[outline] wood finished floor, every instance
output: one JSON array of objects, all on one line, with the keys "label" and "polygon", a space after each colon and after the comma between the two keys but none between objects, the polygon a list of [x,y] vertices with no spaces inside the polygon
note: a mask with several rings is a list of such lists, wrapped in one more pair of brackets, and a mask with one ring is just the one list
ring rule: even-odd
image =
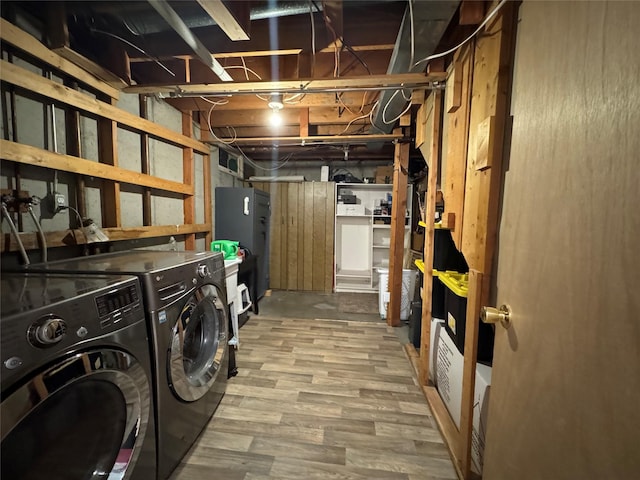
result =
[{"label": "wood finished floor", "polygon": [[170,480],[293,480],[357,479],[422,480],[457,478],[447,451],[424,398],[412,375],[412,369],[392,328],[384,323],[254,317],[241,330],[241,345],[237,355],[239,375],[229,381],[226,394],[208,426]]}]

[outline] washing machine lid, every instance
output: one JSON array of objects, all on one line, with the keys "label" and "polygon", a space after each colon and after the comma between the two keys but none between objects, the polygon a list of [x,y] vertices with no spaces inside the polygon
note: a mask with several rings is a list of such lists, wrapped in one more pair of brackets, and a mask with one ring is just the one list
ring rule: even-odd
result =
[{"label": "washing machine lid", "polygon": [[219,262],[219,266],[214,264],[214,269],[223,268],[225,264],[221,252],[165,251],[142,249],[135,249],[126,251],[110,253],[51,262],[44,264],[34,264],[24,267],[26,271],[65,272],[73,271],[77,272],[98,273],[102,272],[130,274],[151,274],[174,268],[181,265],[207,260],[213,260]]},{"label": "washing machine lid", "polygon": [[208,393],[222,370],[222,366],[228,347],[228,321],[224,299],[214,285],[206,284],[196,290],[182,306],[171,332],[171,338],[168,355],[168,379],[170,387],[174,394],[183,401],[197,401]]}]

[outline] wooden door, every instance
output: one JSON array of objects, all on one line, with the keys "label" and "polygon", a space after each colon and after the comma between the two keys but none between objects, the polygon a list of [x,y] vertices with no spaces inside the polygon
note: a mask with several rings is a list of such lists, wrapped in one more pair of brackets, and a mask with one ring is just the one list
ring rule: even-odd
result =
[{"label": "wooden door", "polygon": [[505,172],[494,301],[511,305],[513,312],[511,329],[497,328],[484,467],[484,479],[630,479],[640,474],[640,178],[640,6],[637,2],[524,2],[520,9],[512,101],[513,129],[510,157]]},{"label": "wooden door", "polygon": [[299,183],[277,182],[275,183],[253,183],[253,187],[270,193],[271,202],[270,288],[276,289],[332,292],[333,284],[333,264],[334,218],[335,211],[334,190],[335,182],[305,182]]}]

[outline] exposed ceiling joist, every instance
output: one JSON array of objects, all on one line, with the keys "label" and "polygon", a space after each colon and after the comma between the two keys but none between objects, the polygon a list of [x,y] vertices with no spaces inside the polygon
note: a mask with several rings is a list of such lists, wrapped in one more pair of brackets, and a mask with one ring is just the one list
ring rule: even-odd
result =
[{"label": "exposed ceiling joist", "polygon": [[[232,41],[249,40],[249,35],[238,21],[230,9],[226,6],[222,0],[196,0],[204,10],[226,34]],[[247,8],[246,13],[248,18],[248,10]],[[235,4],[240,6],[240,3]]]},{"label": "exposed ceiling joist", "polygon": [[[266,138],[262,137],[246,138],[224,138],[220,139],[223,143],[232,141],[236,145],[265,145],[269,146],[286,145],[290,146],[295,145],[307,146],[327,144],[352,145],[362,144],[363,145],[370,141],[389,142],[400,140],[405,137],[400,134],[379,134],[377,135],[348,135],[340,136],[336,135],[324,136],[319,135],[302,137],[301,136],[285,137],[274,137]],[[205,140],[205,143],[222,143],[217,141]]]},{"label": "exposed ceiling joist", "polygon": [[248,94],[277,92],[286,93],[308,93],[334,91],[363,91],[371,89],[377,90],[407,88],[429,88],[432,82],[441,81],[446,78],[446,73],[436,72],[429,74],[415,73],[401,74],[357,76],[345,78],[317,79],[308,79],[281,81],[239,82],[220,84],[187,84],[171,86],[133,86],[123,89],[125,93],[148,94],[163,94],[167,96],[212,95],[221,95]]},{"label": "exposed ceiling joist", "polygon": [[233,81],[232,77],[228,74],[215,58],[212,57],[210,52],[202,43],[191,31],[180,17],[165,0],[148,0],[153,7],[165,20],[203,62],[223,81]]}]

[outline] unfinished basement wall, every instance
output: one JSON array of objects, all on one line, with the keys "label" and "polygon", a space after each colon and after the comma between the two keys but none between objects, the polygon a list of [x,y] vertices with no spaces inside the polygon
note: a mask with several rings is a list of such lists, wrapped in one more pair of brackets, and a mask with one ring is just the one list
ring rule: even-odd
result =
[{"label": "unfinished basement wall", "polygon": [[[201,144],[195,148],[179,145],[158,135],[146,135],[143,128],[130,127],[126,122],[106,119],[107,127],[113,128],[113,161],[119,170],[131,171],[131,181],[114,182],[107,177],[75,174],[73,163],[65,170],[50,168],[51,152],[67,155],[63,161],[87,161],[110,165],[104,154],[105,142],[101,134],[105,120],[102,116],[71,107],[64,99],[53,99],[37,90],[9,80],[3,74],[0,125],[5,144],[0,167],[0,189],[27,191],[29,196],[42,199],[33,209],[54,250],[67,250],[71,255],[82,251],[75,245],[74,235],[82,241],[77,213],[70,209],[58,211],[53,202],[53,193],[63,194],[67,206],[79,211],[84,219],[90,218],[110,235],[112,242],[91,246],[93,251],[118,250],[143,246],[164,246],[168,248],[206,250],[211,232],[211,207],[208,194],[219,182],[226,184],[225,179],[209,174],[209,149]],[[2,60],[48,80],[74,89],[73,79],[63,72],[59,72],[27,53],[29,47],[7,43],[3,34]],[[146,118],[155,124],[178,134],[183,135],[183,117],[181,112],[160,100],[148,98]],[[35,237],[36,226],[28,214],[13,213],[13,220],[27,238],[25,242],[33,261],[37,261],[40,255]],[[111,104],[126,113],[141,117],[139,96],[121,94]],[[36,154],[15,159],[5,151],[13,144],[19,147],[35,147]],[[39,26],[19,17],[15,24],[24,32],[29,32],[40,39]],[[3,234],[3,257],[16,257],[16,241]],[[105,101],[105,97],[83,88],[76,88],[77,92],[91,101]],[[143,172],[143,143],[148,143],[149,171]],[[76,125],[79,134],[74,148],[68,139],[73,137],[70,126]],[[148,173],[145,186],[136,181],[136,174]],[[183,151],[192,156],[192,166],[184,162]],[[150,218],[145,219],[145,196],[149,204]],[[8,223],[3,218],[2,233],[9,233]],[[190,181],[184,178],[185,168],[192,169]],[[192,187],[191,193],[185,194],[179,184]],[[193,128],[193,137],[199,137],[199,128]],[[172,184],[162,190],[163,179]],[[217,173],[217,159],[210,171]],[[77,114],[76,124],[69,119]],[[39,45],[33,38],[28,43]],[[52,257],[67,255],[59,252]]]}]

